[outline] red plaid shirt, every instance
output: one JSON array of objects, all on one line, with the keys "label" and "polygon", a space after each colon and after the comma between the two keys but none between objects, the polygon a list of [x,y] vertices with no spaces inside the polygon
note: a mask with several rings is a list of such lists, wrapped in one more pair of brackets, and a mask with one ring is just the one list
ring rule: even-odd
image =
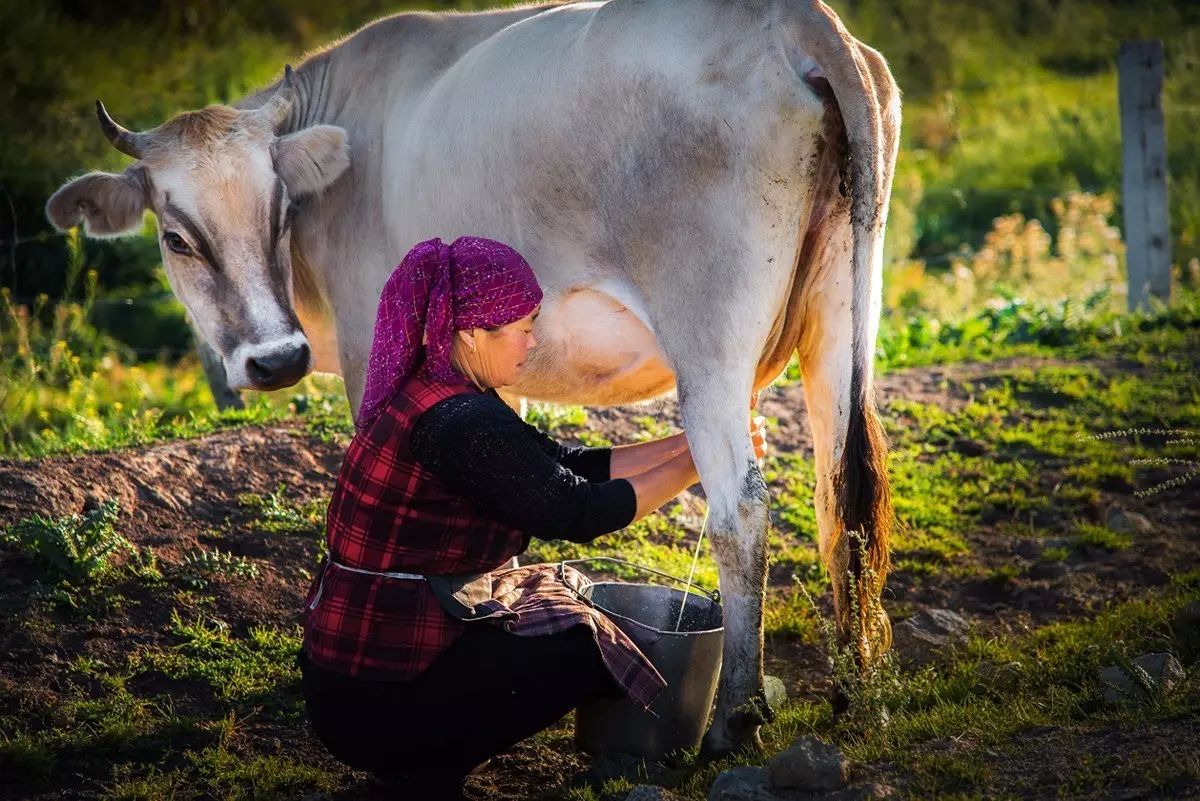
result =
[{"label": "red plaid shirt", "polygon": [[467,623],[447,613],[425,580],[396,579],[353,572],[329,563],[378,572],[403,572],[430,575],[481,573],[495,570],[527,547],[528,537],[477,508],[471,500],[453,492],[415,460],[409,448],[409,432],[419,416],[436,403],[459,393],[479,391],[467,382],[443,383],[431,380],[422,368],[401,388],[370,426],[356,434],[348,449],[328,510],[326,523],[329,558],[308,592],[305,609],[305,649],[313,663],[351,675],[405,681],[416,677],[459,636]]}]

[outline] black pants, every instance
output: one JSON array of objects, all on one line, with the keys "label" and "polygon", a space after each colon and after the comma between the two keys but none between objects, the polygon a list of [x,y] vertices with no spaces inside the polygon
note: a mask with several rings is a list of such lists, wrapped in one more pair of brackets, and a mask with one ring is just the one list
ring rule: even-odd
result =
[{"label": "black pants", "polygon": [[412,682],[382,682],[355,678],[314,666],[301,651],[302,687],[310,719],[319,738],[337,760],[396,784],[398,797],[424,801],[459,798],[465,775],[480,763],[559,720],[589,695],[617,698],[624,694],[604,666],[590,628],[580,624],[553,636],[519,637],[485,621],[470,623],[460,638]]}]

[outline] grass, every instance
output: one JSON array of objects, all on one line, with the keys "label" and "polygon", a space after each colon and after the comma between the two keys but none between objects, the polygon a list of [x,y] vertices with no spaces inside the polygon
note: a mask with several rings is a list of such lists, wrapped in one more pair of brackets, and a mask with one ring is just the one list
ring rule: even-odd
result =
[{"label": "grass", "polygon": [[[1041,561],[1073,560],[1075,550],[1139,546],[1104,528],[1096,504],[1114,481],[1127,493],[1150,477],[1128,464],[1133,457],[1162,451],[1157,437],[1092,437],[1119,425],[1182,428],[1191,414],[1200,378],[1183,369],[1109,371],[1095,366],[1120,357],[1136,367],[1152,357],[1184,361],[1173,337],[1157,340],[1162,328],[1136,332],[1082,364],[995,367],[974,379],[946,379],[960,401],[952,409],[901,397],[889,400],[884,416],[894,448],[890,464],[900,525],[895,544],[896,569],[915,583],[953,576],[1015,581],[1019,574],[1005,563],[987,563],[968,534],[987,524],[1015,538],[1062,542],[1040,550]],[[147,584],[170,611],[159,636],[104,664],[81,656],[64,673],[68,688],[42,704],[13,686],[0,692],[0,765],[25,787],[48,787],[64,769],[100,776],[95,798],[285,798],[340,787],[346,775],[330,763],[268,744],[297,736],[303,715],[293,660],[299,631],[277,626],[236,626],[220,613],[207,593],[221,586],[188,586],[167,569],[165,582]],[[1104,763],[1067,747],[1117,728],[1148,732],[1199,711],[1194,670],[1181,688],[1148,704],[1115,709],[1100,703],[1096,670],[1151,649],[1185,652],[1169,622],[1183,605],[1200,599],[1200,576],[1180,572],[1171,585],[1079,620],[1066,620],[1004,635],[976,633],[948,664],[898,674],[876,702],[888,709],[888,726],[857,733],[834,727],[828,702],[791,702],[763,732],[769,754],[805,732],[836,741],[855,765],[897,765],[911,798],[974,797],[1004,782],[1019,798],[1023,785],[998,772],[1047,730],[1061,740],[1066,787],[1101,788],[1130,780],[1133,762]],[[822,642],[822,612],[804,594],[824,599],[828,580],[815,557],[816,524],[811,507],[813,464],[800,454],[775,452],[763,469],[773,494],[770,564],[785,567],[796,580],[771,587],[766,612],[767,637],[816,647]],[[701,521],[681,502],[610,537],[588,544],[534,541],[528,558],[546,561],[611,553],[686,576]],[[238,512],[258,534],[307,537],[319,532],[323,502],[298,498],[282,485],[274,493],[241,495]],[[731,761],[685,769],[674,777],[675,791],[687,799],[703,798],[720,768],[766,757],[744,754]],[[1196,763],[1185,754],[1137,776],[1167,790],[1196,777]],[[629,788],[623,779],[596,789],[576,788],[555,797],[595,801]],[[696,573],[697,585],[716,586],[715,566],[706,546]],[[567,748],[569,737],[560,727],[538,736],[543,744]],[[541,420],[565,420],[556,433],[576,436],[578,419],[566,414]],[[982,451],[955,446],[964,441],[985,443]],[[232,566],[226,579],[244,580]]]},{"label": "grass", "polygon": [[248,519],[248,526],[253,530],[271,534],[299,534],[320,535],[324,528],[324,520],[328,499],[316,498],[304,500],[294,500],[287,497],[287,486],[281,483],[275,492],[264,495],[245,493],[238,496],[238,503]]},{"label": "grass", "polygon": [[[0,682],[0,771],[29,790],[54,788],[58,776],[86,776],[94,798],[291,798],[343,786],[347,775],[307,739],[294,662],[300,632],[289,624],[243,620],[229,600],[243,582],[306,573],[238,555],[234,539],[321,538],[326,499],[301,497],[282,484],[273,492],[239,495],[227,526],[201,535],[202,543],[163,565],[148,547],[134,547],[129,517],[107,506],[77,518],[32,513],[4,533],[0,557],[34,569],[32,582],[7,601],[18,605],[7,632],[40,653],[55,653],[59,639],[106,626],[121,629],[131,613],[156,615],[127,646],[101,659],[86,649],[53,671],[59,686],[44,695],[19,682]],[[1133,316],[1015,299],[948,323],[923,313],[898,326],[893,316],[881,332],[880,371],[961,359],[1010,360],[965,372],[947,371],[942,388],[954,401],[943,405],[918,397],[887,397],[881,411],[892,445],[889,467],[898,521],[892,556],[899,587],[1014,586],[1038,562],[1070,565],[1138,553],[1142,540],[1106,527],[1105,504],[1181,478],[1199,458],[1200,381],[1194,362],[1200,347],[1200,295],[1183,295],[1176,307]],[[1116,710],[1099,703],[1096,669],[1153,649],[1196,657],[1168,624],[1179,608],[1198,599],[1200,579],[1194,571],[1080,619],[981,631],[951,661],[879,683],[866,703],[888,710],[888,725],[857,733],[834,727],[828,702],[793,701],[763,733],[769,751],[781,750],[800,732],[835,740],[858,766],[892,765],[912,798],[973,797],[1003,786],[1020,798],[1029,788],[1003,771],[1049,735],[1062,746],[1062,786],[1084,794],[1137,778],[1170,793],[1179,783],[1198,779],[1194,758],[1096,761],[1083,746],[1118,728],[1151,733],[1198,711],[1195,667],[1181,688],[1150,703]],[[163,406],[133,411],[134,384],[109,383],[103,370],[67,369],[45,330],[31,339],[29,364],[43,377],[36,404],[53,409],[39,424],[11,415],[6,455],[33,456],[120,447],[298,415],[293,434],[343,442],[352,429],[336,383],[302,388],[229,415],[199,405],[169,417]],[[773,576],[764,612],[767,641],[778,652],[821,653],[829,580],[816,555],[813,463],[801,453],[774,451],[763,465],[772,500],[768,554]],[[615,534],[587,544],[534,541],[524,560],[552,561],[611,554],[686,577],[702,523],[702,504],[685,498]],[[603,444],[582,408],[531,404],[527,419],[559,438]],[[684,798],[702,799],[717,771],[733,761],[685,769],[671,780]],[[717,567],[706,543],[693,579],[700,588],[717,587]],[[628,786],[616,779],[604,787],[566,792],[577,801],[613,796]],[[1151,504],[1178,504],[1190,487],[1185,483],[1149,496]],[[884,603],[896,619],[916,610],[908,598],[885,594]],[[659,436],[663,423],[645,415],[633,421],[643,437]],[[569,748],[569,736],[560,726],[538,737],[553,748]],[[196,370],[186,364],[145,366],[166,378]],[[637,570],[604,571],[592,564],[587,572],[645,580]],[[147,404],[156,403],[156,381],[142,377]],[[68,349],[87,355],[85,330]],[[1026,561],[1015,561],[1009,548],[1030,547]],[[1013,360],[1028,354],[1047,358],[1036,365]],[[780,383],[799,378],[794,364]]]},{"label": "grass", "polygon": [[[792,705],[762,731],[768,754],[776,753],[802,733],[837,741],[853,763],[898,765],[907,779],[905,798],[949,798],[994,797],[993,773],[1002,755],[1028,731],[1050,726],[1072,734],[1110,726],[1135,727],[1200,712],[1200,685],[1193,671],[1186,684],[1151,706],[1114,708],[1100,704],[1096,670],[1120,657],[1175,647],[1168,630],[1169,621],[1181,606],[1200,597],[1198,588],[1176,585],[1165,595],[1114,606],[1092,620],[1052,624],[1006,640],[972,636],[963,656],[938,671],[930,669],[902,674],[886,698],[890,712],[889,724],[855,735],[839,734],[833,726],[828,703]],[[719,770],[737,763],[761,764],[763,756],[743,755],[737,759],[701,768],[674,789],[686,798],[701,798]],[[1163,784],[1200,778],[1195,759],[1185,758],[1154,777]],[[1114,766],[1094,763],[1087,753],[1075,754],[1064,748],[1064,764],[1096,773],[1097,780],[1111,778]],[[943,746],[947,743],[958,744],[948,752]]]}]

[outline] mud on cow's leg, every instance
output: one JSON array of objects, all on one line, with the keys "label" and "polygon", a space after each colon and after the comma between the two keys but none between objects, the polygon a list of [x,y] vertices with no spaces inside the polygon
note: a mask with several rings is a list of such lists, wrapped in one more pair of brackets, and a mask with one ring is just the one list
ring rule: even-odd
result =
[{"label": "mud on cow's leg", "polygon": [[763,690],[763,606],[766,582],[766,541],[768,522],[768,490],[749,437],[747,400],[751,391],[749,374],[743,380],[715,379],[722,372],[714,371],[695,383],[681,375],[680,390],[681,417],[709,505],[704,527],[718,564],[725,628],[721,675],[713,722],[703,741],[702,754],[707,758],[723,755],[746,743],[759,745],[758,728],[773,717]]},{"label": "mud on cow's leg", "polygon": [[228,385],[224,368],[221,358],[203,339],[193,328],[196,347],[207,381],[218,409],[244,409],[244,404],[240,394]]}]

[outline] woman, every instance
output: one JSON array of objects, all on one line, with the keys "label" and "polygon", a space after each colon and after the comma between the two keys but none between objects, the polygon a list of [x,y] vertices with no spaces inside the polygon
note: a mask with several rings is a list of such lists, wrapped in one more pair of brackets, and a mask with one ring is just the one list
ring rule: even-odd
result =
[{"label": "woman", "polygon": [[[698,480],[683,434],[621,448],[565,448],[523,421],[494,392],[516,381],[530,347],[542,293],[528,264],[513,249],[490,240],[464,236],[448,246],[437,239],[418,244],[399,265],[382,291],[362,407],[327,515],[328,557],[306,600],[304,644],[299,657],[308,712],[317,735],[336,758],[397,787],[398,796],[424,800],[460,797],[464,775],[493,755],[555,722],[590,695],[628,696],[646,707],[665,684],[660,674],[621,629],[577,596],[581,574],[554,564],[501,569],[526,548],[531,536],[586,542],[640,519]],[[759,417],[751,427],[760,457],[762,448]]]}]

